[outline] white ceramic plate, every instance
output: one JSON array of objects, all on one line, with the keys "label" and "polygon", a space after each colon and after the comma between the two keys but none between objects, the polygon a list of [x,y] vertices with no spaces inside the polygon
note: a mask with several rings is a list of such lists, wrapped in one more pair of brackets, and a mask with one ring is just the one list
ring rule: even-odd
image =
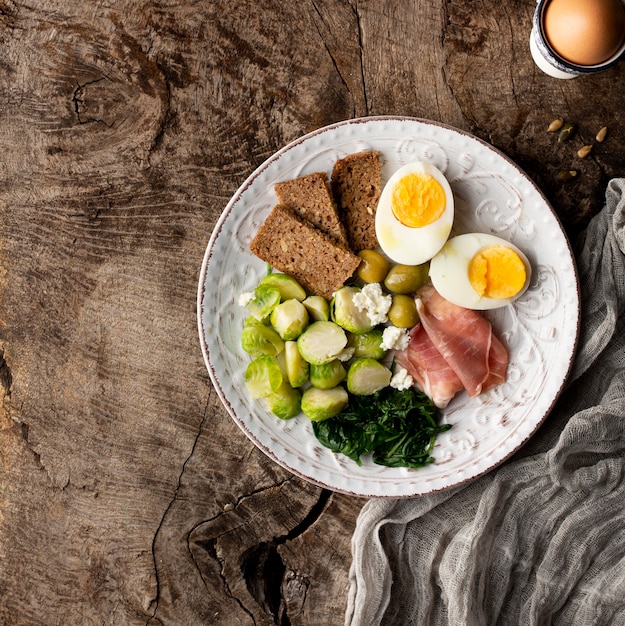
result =
[{"label": "white ceramic plate", "polygon": [[[409,497],[442,490],[470,481],[494,468],[525,444],[544,420],[561,391],[572,362],[578,337],[580,304],[577,274],[571,250],[558,219],[540,191],[513,162],[484,142],[468,134],[440,124],[412,118],[372,117],[338,123],[308,134],[275,153],[248,178],[226,206],[212,233],[202,265],[198,295],[198,320],[201,345],[210,377],[227,411],[244,432],[264,453],[298,476],[328,489],[368,497]],[[478,231],[492,233],[513,242],[526,253],[534,269],[530,288],[515,304],[488,314],[496,331],[510,350],[510,362],[507,383],[472,400],[462,393],[443,411],[443,420],[454,427],[438,436],[433,453],[436,462],[418,470],[385,468],[365,459],[361,467],[343,455],[335,455],[316,441],[309,421],[302,415],[285,422],[274,417],[245,393],[244,372],[250,358],[240,347],[240,335],[247,310],[237,304],[239,294],[253,289],[266,271],[266,265],[248,251],[250,241],[276,201],[272,184],[319,170],[330,174],[336,160],[350,153],[373,149],[381,152],[383,183],[397,167],[413,160],[426,160],[441,169],[451,184],[456,204],[455,232]]]}]

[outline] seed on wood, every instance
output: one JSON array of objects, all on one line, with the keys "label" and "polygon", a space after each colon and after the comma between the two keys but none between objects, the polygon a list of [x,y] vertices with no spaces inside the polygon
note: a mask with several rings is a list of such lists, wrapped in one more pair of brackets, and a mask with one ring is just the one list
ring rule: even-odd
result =
[{"label": "seed on wood", "polygon": [[579,149],[577,153],[577,154],[579,158],[583,158],[587,157],[590,153],[592,149],[592,145],[585,145]]},{"label": "seed on wood", "polygon": [[557,131],[561,129],[564,123],[562,119],[554,119],[550,124],[547,130],[549,132],[553,132]]},{"label": "seed on wood", "polygon": [[558,179],[562,181],[566,181],[571,179],[577,176],[578,172],[575,170],[563,170],[558,173]]},{"label": "seed on wood", "polygon": [[558,142],[563,142],[569,140],[575,131],[575,126],[570,123],[565,123],[561,128],[558,138]]},{"label": "seed on wood", "polygon": [[598,132],[596,136],[596,141],[600,143],[603,142],[607,134],[607,126],[603,126]]}]

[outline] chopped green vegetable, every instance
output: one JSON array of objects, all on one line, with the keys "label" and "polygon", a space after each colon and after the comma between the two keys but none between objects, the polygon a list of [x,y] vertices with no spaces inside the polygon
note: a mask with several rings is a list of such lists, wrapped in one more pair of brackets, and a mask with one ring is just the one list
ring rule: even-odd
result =
[{"label": "chopped green vegetable", "polygon": [[354,348],[353,356],[357,358],[362,357],[367,357],[379,360],[385,356],[386,352],[381,346],[383,338],[383,331],[379,329],[373,329],[367,333],[361,334],[357,334],[349,333],[348,340],[347,348]]},{"label": "chopped green vegetable", "polygon": [[314,321],[329,321],[330,311],[329,304],[327,300],[321,296],[317,295],[312,295],[303,300],[304,305],[308,311],[310,319]]},{"label": "chopped green vegetable", "polygon": [[327,363],[337,358],[347,343],[347,336],[342,328],[333,322],[327,321],[316,321],[309,325],[299,337],[297,340],[298,347],[302,356],[307,362],[317,365]]},{"label": "chopped green vegetable", "polygon": [[301,391],[290,386],[287,381],[283,381],[276,391],[265,397],[263,400],[267,406],[268,410],[281,419],[289,419],[297,415],[301,410],[301,400],[302,396]]},{"label": "chopped green vegetable", "polygon": [[349,398],[347,393],[341,385],[330,389],[321,389],[313,387],[309,387],[303,391],[301,402],[301,409],[308,418],[314,422],[318,422],[328,420],[336,416],[347,406]]},{"label": "chopped green vegetable", "polygon": [[252,360],[248,365],[245,372],[245,383],[252,397],[257,399],[269,396],[279,388],[283,381],[283,376],[276,357],[265,355]]},{"label": "chopped green vegetable", "polygon": [[332,419],[313,423],[314,434],[321,443],[336,453],[342,453],[361,465],[361,456],[373,452],[373,462],[382,466],[420,468],[434,461],[431,453],[437,435],[452,427],[448,424],[439,424],[440,413],[427,396],[413,387],[407,390],[400,391],[388,386],[371,396],[350,396],[348,407]]},{"label": "chopped green vegetable", "polygon": [[285,360],[285,371],[291,387],[300,387],[308,381],[309,375],[309,365],[302,357],[295,341],[287,341],[285,344],[284,356]]},{"label": "chopped green vegetable", "polygon": [[242,332],[241,343],[243,349],[253,357],[265,355],[277,356],[284,348],[284,342],[272,328],[261,324],[256,325],[250,323],[245,326]]},{"label": "chopped green vegetable", "polygon": [[282,339],[286,341],[293,340],[297,338],[308,324],[309,319],[307,310],[303,304],[296,299],[292,298],[277,305],[272,311],[270,317],[270,322],[272,326]]},{"label": "chopped green vegetable", "polygon": [[347,388],[350,393],[356,395],[371,395],[383,388],[388,386],[392,377],[392,371],[377,360],[370,358],[357,358],[350,365],[347,375]]},{"label": "chopped green vegetable", "polygon": [[258,320],[263,321],[268,319],[273,309],[280,303],[281,299],[280,291],[273,287],[265,285],[266,286],[259,285],[254,291],[254,297],[246,306],[252,316]]},{"label": "chopped green vegetable", "polygon": [[270,273],[260,281],[259,286],[268,286],[276,289],[280,292],[281,300],[284,301],[293,298],[299,301],[303,301],[306,297],[306,293],[304,289],[296,279],[286,274],[276,273]]},{"label": "chopped green vegetable", "polygon": [[359,334],[369,332],[374,327],[365,308],[360,311],[353,301],[353,296],[361,291],[358,287],[350,286],[344,286],[339,289],[335,293],[330,306],[331,319],[344,329],[352,333]]},{"label": "chopped green vegetable", "polygon": [[315,387],[322,389],[328,389],[335,387],[345,379],[346,375],[345,367],[341,361],[337,360],[333,360],[328,363],[319,365],[310,364],[310,383]]}]

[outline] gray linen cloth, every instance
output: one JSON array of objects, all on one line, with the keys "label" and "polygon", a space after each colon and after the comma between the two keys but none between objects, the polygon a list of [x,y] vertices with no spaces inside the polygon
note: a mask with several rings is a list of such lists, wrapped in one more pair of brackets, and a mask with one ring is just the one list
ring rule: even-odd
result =
[{"label": "gray linen cloth", "polygon": [[350,626],[417,625],[490,626],[494,625],[581,626],[625,623],[625,179],[613,179],[606,190],[606,204],[577,241],[575,249],[582,296],[581,332],[574,365],[563,393],[548,418],[528,444],[499,468],[469,484],[446,492],[405,500],[373,499],[364,504],[352,541],[353,558],[345,623]]}]

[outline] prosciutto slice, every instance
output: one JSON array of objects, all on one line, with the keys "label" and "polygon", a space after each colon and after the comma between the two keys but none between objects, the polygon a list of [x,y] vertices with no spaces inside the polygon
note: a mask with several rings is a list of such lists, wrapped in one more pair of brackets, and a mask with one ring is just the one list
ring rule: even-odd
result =
[{"label": "prosciutto slice", "polygon": [[478,312],[457,306],[447,301],[430,285],[417,292],[416,303],[421,322],[412,330],[410,344],[406,350],[396,355],[396,361],[409,372],[420,389],[426,393],[439,408],[444,408],[458,391],[464,388],[471,398],[505,381],[509,357],[507,349],[493,333],[491,323]]},{"label": "prosciutto slice", "polygon": [[407,349],[396,353],[395,360],[400,366],[407,370],[415,382],[416,386],[427,395],[438,408],[445,408],[456,394],[463,389],[463,384],[432,342],[421,324],[417,324],[410,332],[410,342]]}]

